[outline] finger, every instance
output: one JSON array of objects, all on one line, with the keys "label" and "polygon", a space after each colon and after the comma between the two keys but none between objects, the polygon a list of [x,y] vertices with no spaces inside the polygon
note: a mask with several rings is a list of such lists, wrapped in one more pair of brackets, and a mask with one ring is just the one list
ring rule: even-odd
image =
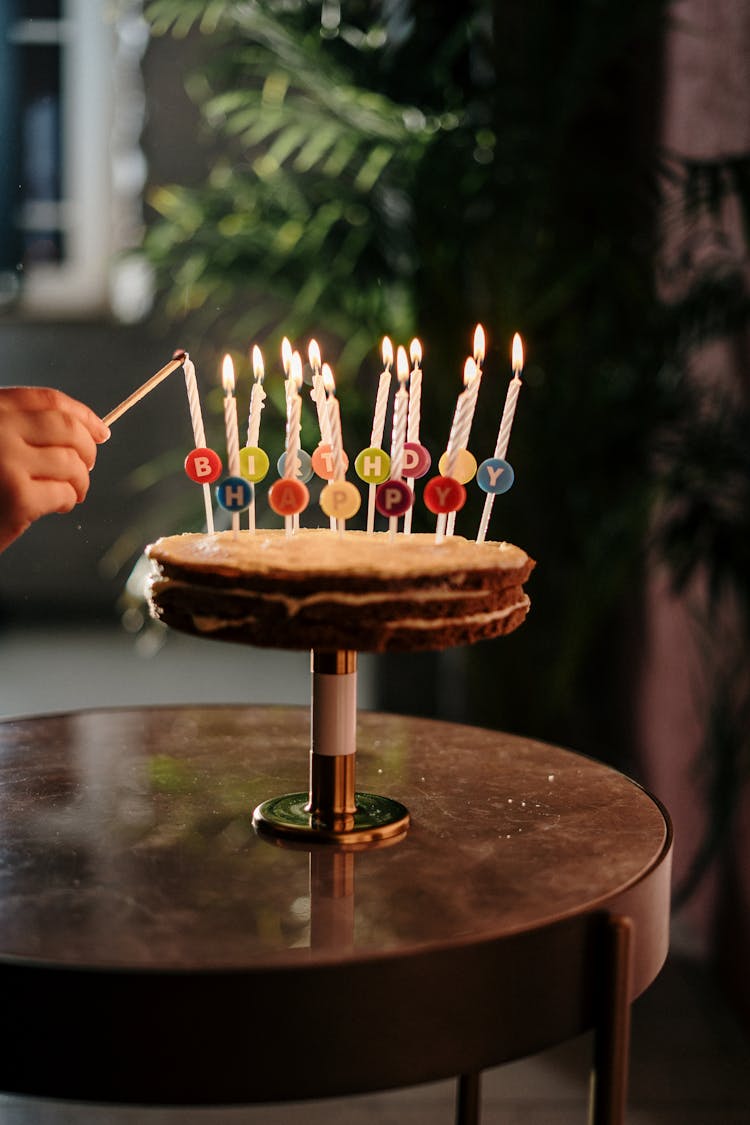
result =
[{"label": "finger", "polygon": [[57,389],[45,387],[11,387],[0,389],[0,409],[12,409],[24,411],[50,411],[73,416],[86,428],[95,442],[99,445],[110,437],[110,430],[102,421],[87,405]]},{"label": "finger", "polygon": [[78,502],[77,492],[69,481],[47,480],[30,481],[35,507],[35,513],[32,517],[32,521],[48,514],[70,512]]},{"label": "finger", "polygon": [[32,481],[39,482],[46,481],[67,482],[73,487],[78,503],[84,499],[89,489],[90,479],[85,464],[71,448],[51,447],[38,451],[29,467],[29,475]]},{"label": "finger", "polygon": [[93,467],[96,459],[97,447],[95,441],[90,433],[82,423],[72,416],[51,411],[25,412],[19,420],[19,432],[29,446],[40,448],[51,447],[68,447],[76,453],[88,468]]}]

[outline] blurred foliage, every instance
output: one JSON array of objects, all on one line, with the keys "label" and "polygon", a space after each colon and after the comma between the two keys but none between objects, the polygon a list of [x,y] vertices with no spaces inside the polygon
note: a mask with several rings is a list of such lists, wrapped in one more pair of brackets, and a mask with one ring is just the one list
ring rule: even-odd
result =
[{"label": "blurred foliage", "polygon": [[[747,402],[695,389],[687,360],[697,343],[734,336],[748,326],[747,262],[725,254],[695,262],[690,231],[708,220],[720,232],[723,207],[731,196],[748,216],[749,159],[691,163],[659,150],[656,129],[662,40],[668,4],[660,0],[605,5],[593,0],[556,5],[544,0],[482,0],[443,6],[421,0],[261,0],[243,3],[155,0],[147,10],[155,31],[206,36],[206,65],[188,81],[218,157],[196,190],[172,185],[155,189],[148,250],[161,275],[173,315],[233,309],[236,338],[319,335],[330,349],[355,441],[365,444],[366,405],[371,410],[379,336],[405,341],[416,332],[424,342],[424,441],[438,454],[445,444],[463,362],[477,319],[487,325],[490,345],[471,445],[482,456],[492,450],[507,383],[510,338],[517,328],[528,344],[524,383],[511,444],[517,487],[495,504],[491,535],[520,542],[541,562],[532,584],[533,614],[517,635],[470,650],[467,710],[474,721],[556,739],[626,764],[633,747],[633,698],[644,569],[653,548],[682,584],[706,569],[714,596],[731,587],[747,620],[750,526]],[[673,266],[687,282],[666,301],[659,293],[656,264],[665,227],[680,230],[684,250]],[[482,500],[475,489],[456,529],[473,536]]]}]

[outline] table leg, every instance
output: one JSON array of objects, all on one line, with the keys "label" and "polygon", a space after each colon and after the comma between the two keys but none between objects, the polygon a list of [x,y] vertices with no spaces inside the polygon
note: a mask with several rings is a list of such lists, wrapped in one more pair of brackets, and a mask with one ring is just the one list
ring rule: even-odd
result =
[{"label": "table leg", "polygon": [[481,1104],[481,1072],[461,1075],[458,1079],[456,1113],[456,1125],[479,1125]]},{"label": "table leg", "polygon": [[604,934],[605,960],[603,989],[599,1001],[599,1013],[594,1034],[594,1052],[591,1093],[589,1107],[589,1125],[624,1125],[628,1077],[631,1004],[630,1006],[633,942],[633,923],[629,917],[611,916],[606,920]]}]

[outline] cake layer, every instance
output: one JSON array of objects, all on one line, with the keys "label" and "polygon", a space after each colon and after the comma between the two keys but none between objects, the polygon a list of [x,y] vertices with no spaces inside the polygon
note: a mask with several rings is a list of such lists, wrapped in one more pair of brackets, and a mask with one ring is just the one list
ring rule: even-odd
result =
[{"label": "cake layer", "polygon": [[366,651],[437,649],[470,643],[509,632],[524,621],[530,602],[522,587],[534,564],[524,551],[507,543],[475,543],[454,535],[437,544],[433,534],[396,535],[348,531],[341,536],[327,529],[303,530],[288,538],[282,530],[174,536],[162,539],[146,550],[155,567],[150,583],[151,611],[168,625],[184,631],[266,647],[302,649],[348,649]]}]

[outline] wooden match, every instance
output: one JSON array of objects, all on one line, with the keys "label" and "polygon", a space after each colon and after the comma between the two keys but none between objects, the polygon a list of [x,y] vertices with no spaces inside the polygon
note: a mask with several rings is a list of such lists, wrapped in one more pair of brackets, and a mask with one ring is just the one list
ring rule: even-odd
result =
[{"label": "wooden match", "polygon": [[181,350],[174,353],[172,360],[163,367],[104,417],[103,422],[108,426],[120,417],[158,385],[162,381],[174,371],[182,365],[187,355],[186,351]]}]

